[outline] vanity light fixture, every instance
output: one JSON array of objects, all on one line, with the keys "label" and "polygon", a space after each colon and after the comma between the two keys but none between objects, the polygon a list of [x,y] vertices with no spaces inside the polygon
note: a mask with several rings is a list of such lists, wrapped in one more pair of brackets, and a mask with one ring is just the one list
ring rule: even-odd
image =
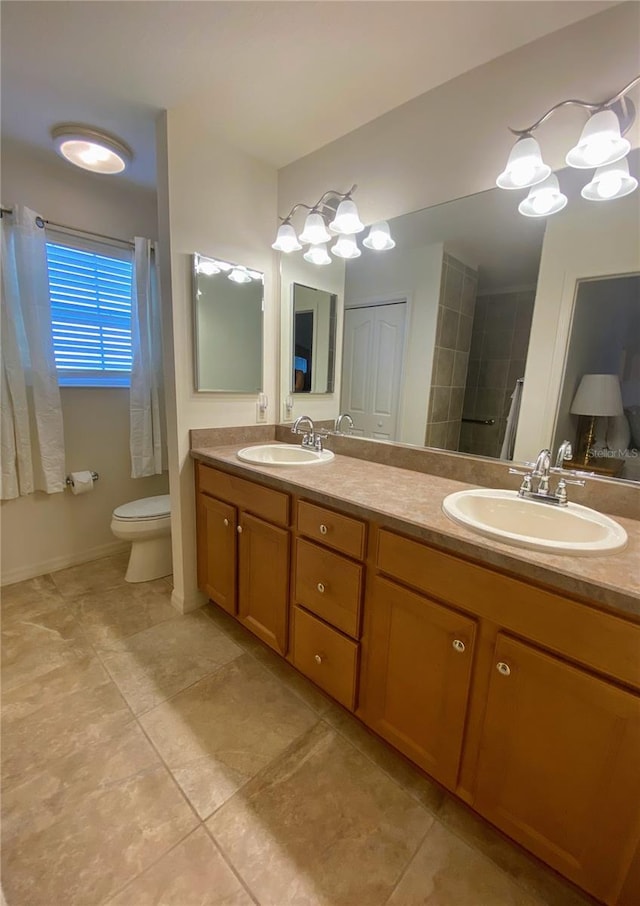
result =
[{"label": "vanity light fixture", "polygon": [[[348,192],[342,193],[332,190],[325,192],[313,207],[303,203],[295,204],[287,216],[283,218],[272,248],[287,254],[301,249],[303,244],[309,244],[310,248],[303,255],[304,259],[316,265],[322,266],[332,263],[325,245],[337,236],[337,240],[329,249],[338,258],[351,259],[359,257],[362,253],[354,236],[366,229],[360,218],[355,203],[352,198],[357,186],[353,185]],[[373,225],[363,245],[378,252],[391,249],[396,245],[390,236],[388,224],[382,221]],[[291,220],[299,208],[306,209],[308,213],[301,234],[297,236]]]},{"label": "vanity light fixture", "polygon": [[[627,95],[640,81],[639,75],[610,98],[602,102],[593,103],[572,99],[562,101],[550,108],[541,118],[524,130],[508,129],[518,138],[509,155],[505,170],[496,178],[496,184],[502,188],[512,190],[531,188],[529,195],[517,208],[526,216],[547,216],[563,209],[568,201],[560,191],[557,179],[542,159],[540,148],[532,133],[560,108],[571,105],[589,110],[590,116],[576,145],[566,154],[566,162],[569,166],[580,169],[598,168],[592,180],[584,188],[581,194],[586,200],[602,201],[622,197],[637,188],[637,180],[629,175],[627,162],[622,160],[630,150],[631,144],[624,136],[635,120],[635,106]],[[539,186],[543,187],[541,191],[533,191]]]},{"label": "vanity light fixture", "polygon": [[123,172],[133,159],[133,152],[122,140],[96,128],[75,123],[66,123],[54,127],[51,131],[51,136],[58,153],[71,163],[83,169],[102,174],[117,174]]},{"label": "vanity light fixture", "polygon": [[264,276],[260,273],[249,269],[243,266],[220,260],[211,258],[195,254],[195,270],[197,274],[201,274],[205,276],[212,276],[221,273],[226,273],[228,278],[234,282],[239,283],[248,283],[254,280],[262,280]]},{"label": "vanity light fixture", "polygon": [[243,283],[249,283],[253,280],[245,268],[238,266],[234,266],[228,274],[228,279],[236,283],[242,284]]}]

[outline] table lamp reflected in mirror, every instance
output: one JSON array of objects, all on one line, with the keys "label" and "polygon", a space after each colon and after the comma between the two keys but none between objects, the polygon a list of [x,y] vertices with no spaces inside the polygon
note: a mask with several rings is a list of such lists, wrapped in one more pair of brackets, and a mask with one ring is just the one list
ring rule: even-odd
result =
[{"label": "table lamp reflected in mirror", "polygon": [[584,465],[593,465],[597,460],[597,451],[606,448],[606,428],[603,437],[596,436],[596,419],[607,418],[623,415],[623,406],[619,378],[612,374],[586,374],[582,377],[570,408],[571,413],[580,416],[574,458],[574,463]]}]

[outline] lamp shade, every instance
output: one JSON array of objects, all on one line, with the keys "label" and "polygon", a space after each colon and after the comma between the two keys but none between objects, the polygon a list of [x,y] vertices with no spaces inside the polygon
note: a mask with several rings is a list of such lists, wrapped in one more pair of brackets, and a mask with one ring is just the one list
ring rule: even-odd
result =
[{"label": "lamp shade", "polygon": [[336,242],[331,248],[333,254],[344,259],[353,259],[361,256],[361,252],[353,235],[341,235]]},{"label": "lamp shade", "polygon": [[251,282],[251,278],[245,268],[239,267],[234,267],[228,275],[228,279],[234,282],[239,283],[246,283]]},{"label": "lamp shade", "polygon": [[526,199],[521,202],[518,207],[519,212],[525,216],[532,217],[539,217],[548,216],[563,209],[567,203],[567,198],[560,190],[559,183],[555,174],[551,174],[542,182],[532,187]]},{"label": "lamp shade", "polygon": [[316,212],[310,212],[306,218],[304,228],[299,238],[301,242],[309,243],[314,245],[328,242],[332,237],[328,229],[322,216]]},{"label": "lamp shade", "polygon": [[586,169],[603,166],[618,161],[628,153],[631,146],[628,140],[621,137],[619,120],[615,112],[609,108],[597,112],[590,117],[583,130],[577,145],[568,152],[566,159],[567,164],[575,168]]},{"label": "lamp shade", "polygon": [[606,201],[620,198],[632,193],[638,187],[638,181],[630,175],[627,161],[623,159],[614,163],[598,168],[591,180],[581,191],[581,196],[590,201]]},{"label": "lamp shade", "polygon": [[273,249],[287,253],[298,250],[302,248],[294,229],[290,223],[283,223],[278,230],[276,239],[272,246]]},{"label": "lamp shade", "polygon": [[332,263],[329,255],[327,251],[325,242],[318,244],[312,244],[302,257],[310,263],[320,266],[328,265]]},{"label": "lamp shade", "polygon": [[543,162],[538,142],[530,136],[526,136],[519,139],[512,148],[505,169],[496,179],[496,183],[500,188],[515,190],[532,186],[545,180],[551,173],[551,168]]},{"label": "lamp shade", "polygon": [[616,375],[608,374],[587,374],[583,375],[570,408],[571,414],[605,417],[623,415],[623,406],[619,379]]},{"label": "lamp shade", "polygon": [[389,250],[395,247],[395,242],[391,237],[388,223],[384,221],[373,223],[367,236],[363,241],[363,245],[368,248],[378,251]]},{"label": "lamp shade", "polygon": [[338,206],[334,220],[329,225],[330,229],[336,233],[350,235],[358,233],[364,230],[365,226],[361,221],[355,203],[350,199],[344,199]]}]

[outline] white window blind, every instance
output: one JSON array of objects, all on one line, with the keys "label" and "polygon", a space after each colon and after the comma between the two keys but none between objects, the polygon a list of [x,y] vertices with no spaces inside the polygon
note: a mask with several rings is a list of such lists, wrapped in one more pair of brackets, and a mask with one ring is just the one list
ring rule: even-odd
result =
[{"label": "white window blind", "polygon": [[66,236],[64,240],[47,241],[47,252],[54,352],[59,382],[62,386],[129,386],[132,363],[131,330],[132,251],[81,240],[70,240]]}]

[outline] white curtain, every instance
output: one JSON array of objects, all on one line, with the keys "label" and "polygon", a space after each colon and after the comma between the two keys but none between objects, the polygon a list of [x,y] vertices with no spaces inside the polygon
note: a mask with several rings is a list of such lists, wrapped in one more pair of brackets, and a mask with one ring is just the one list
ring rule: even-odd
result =
[{"label": "white curtain", "polygon": [[161,473],[163,465],[161,426],[162,351],[160,300],[155,266],[152,260],[151,241],[136,236],[135,243],[132,306],[132,333],[133,361],[130,392],[130,447],[133,479]]},{"label": "white curtain", "polygon": [[512,460],[515,447],[515,442],[520,410],[523,388],[523,379],[518,379],[511,397],[511,403],[506,425],[504,438],[500,454],[500,459]]},{"label": "white curtain", "polygon": [[36,213],[25,207],[14,205],[12,214],[2,216],[1,340],[2,356],[1,379],[1,499],[10,499],[39,490],[50,494],[65,490],[65,462],[63,424],[52,337],[45,231],[36,225]]}]

